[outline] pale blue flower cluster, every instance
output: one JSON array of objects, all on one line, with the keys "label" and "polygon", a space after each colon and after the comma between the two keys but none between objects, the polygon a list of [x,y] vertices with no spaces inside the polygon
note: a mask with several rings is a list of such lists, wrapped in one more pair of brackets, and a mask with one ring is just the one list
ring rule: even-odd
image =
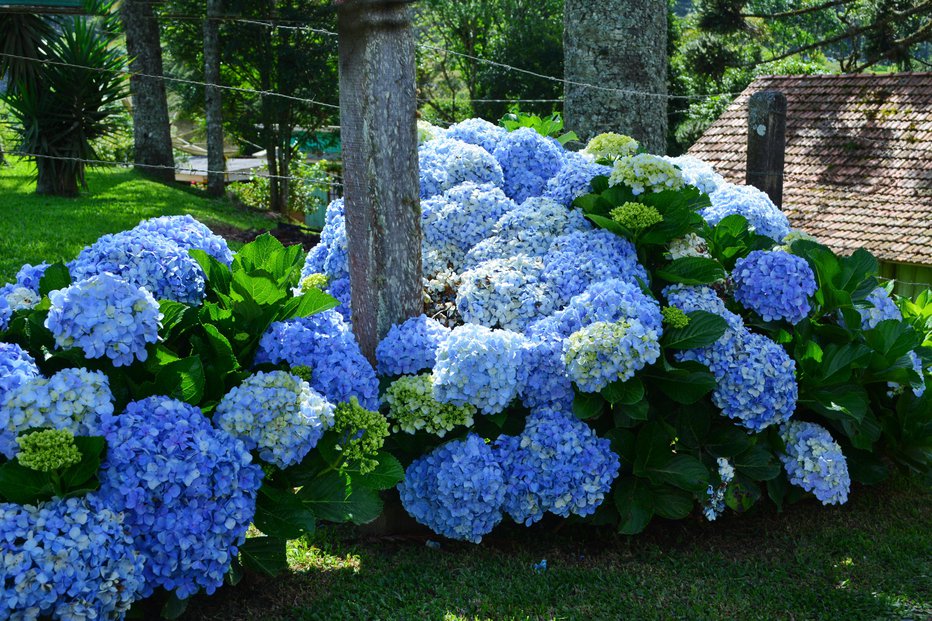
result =
[{"label": "pale blue flower cluster", "polygon": [[158,234],[177,244],[186,251],[194,249],[201,250],[225,265],[230,265],[233,260],[233,254],[224,238],[214,234],[208,227],[198,221],[189,214],[173,216],[163,216],[142,221],[133,229],[145,233]]},{"label": "pale blue flower cluster", "polygon": [[490,153],[493,153],[497,145],[508,133],[506,129],[480,118],[471,118],[452,125],[445,130],[444,137],[458,140],[481,147]]},{"label": "pale blue flower cluster", "polygon": [[559,172],[564,164],[563,149],[554,141],[547,139],[531,128],[524,127],[508,133],[499,140],[493,154],[500,164],[504,175],[504,191],[510,197],[520,203],[531,197],[537,197],[543,194],[549,180]]},{"label": "pale blue flower cluster", "polygon": [[17,273],[14,282],[0,286],[0,331],[6,329],[13,312],[34,308],[40,301],[39,289],[41,279],[49,265],[44,262],[35,266],[28,264],[23,265]]},{"label": "pale blue flower cluster", "polygon": [[260,458],[283,469],[301,462],[310,450],[315,447],[326,429],[333,425],[335,407],[300,378],[283,371],[273,371],[268,373],[259,372],[249,377],[226,394],[217,406],[214,415],[215,424],[228,433],[242,440],[248,450],[258,449]]},{"label": "pale blue flower cluster", "polygon": [[662,293],[670,305],[675,307],[687,313],[697,311],[705,311],[724,318],[732,330],[740,330],[745,326],[741,317],[727,309],[723,300],[712,287],[674,284],[663,289]]},{"label": "pale blue flower cluster", "polygon": [[519,389],[518,382],[522,359],[522,351],[525,340],[520,334],[506,330],[495,330],[476,324],[466,324],[453,329],[437,350],[436,361],[433,373],[434,397],[439,401],[460,405],[471,404],[485,414],[496,414],[503,411],[515,398]]},{"label": "pale blue flower cluster", "polygon": [[634,245],[629,241],[606,230],[577,231],[555,238],[543,260],[545,265],[542,278],[556,289],[558,302],[561,306],[583,292],[596,282],[612,279],[622,279],[636,285],[638,279],[647,284],[649,280],[646,270],[639,263]]},{"label": "pale blue flower cluster", "polygon": [[45,618],[65,621],[100,620],[122,620],[143,589],[144,558],[134,550],[134,542],[124,525],[124,516],[106,505],[95,493],[81,498],[52,499],[37,506],[0,503],[0,558],[3,564],[0,583],[0,618],[18,620]]},{"label": "pale blue flower cluster", "polygon": [[446,443],[411,463],[406,470],[404,481],[398,485],[402,505],[411,516],[437,533],[453,539],[477,543],[501,521],[505,490],[502,469],[496,461],[491,447],[478,435],[470,434],[467,438]]},{"label": "pale blue flower cluster", "polygon": [[583,392],[598,392],[614,381],[624,382],[633,377],[635,372],[656,361],[660,355],[659,332],[647,327],[634,317],[612,323],[601,321],[590,324],[571,334],[564,344],[564,357],[568,375]]},{"label": "pale blue flower cluster", "polygon": [[565,163],[558,173],[548,181],[544,191],[543,196],[569,208],[575,199],[582,195],[591,192],[591,181],[598,176],[608,176],[611,172],[611,167],[596,163],[580,154],[568,151],[565,156]]},{"label": "pale blue flower cluster", "polygon": [[27,288],[35,293],[39,292],[41,280],[49,266],[48,262],[43,262],[37,265],[24,264],[17,273],[15,279],[15,286]]},{"label": "pale blue flower cluster", "polygon": [[377,369],[379,375],[409,375],[434,368],[436,352],[442,340],[449,336],[450,330],[437,321],[422,314],[407,320],[401,324],[392,326],[385,338],[380,342],[376,349]]},{"label": "pale blue flower cluster", "polygon": [[490,184],[479,184],[468,182],[454,187],[444,193],[439,201],[435,199],[425,201],[422,218],[424,242],[428,247],[442,248],[445,244],[452,244],[464,253],[473,246],[491,235],[493,228],[500,218],[518,206],[498,188]]},{"label": "pale blue flower cluster", "polygon": [[34,359],[19,345],[11,343],[0,342],[0,406],[4,402],[9,391],[14,390],[30,379],[38,376],[39,372]]},{"label": "pale blue flower cluster", "polygon": [[902,314],[895,302],[891,299],[887,290],[882,287],[877,287],[866,297],[866,304],[860,304],[856,307],[861,317],[861,328],[866,330],[875,328],[880,322],[887,320],[902,320]]},{"label": "pale blue flower cluster", "polygon": [[529,526],[543,517],[544,512],[548,511],[562,517],[591,515],[604,500],[619,472],[620,459],[610,448],[609,440],[598,437],[595,431],[569,411],[542,409],[534,412],[528,417],[524,431],[519,436],[500,436],[495,445],[495,455],[503,471],[505,486],[504,509],[515,521]]},{"label": "pale blue flower cluster", "polygon": [[758,313],[765,321],[785,320],[793,325],[801,321],[809,314],[811,308],[809,298],[818,290],[814,273],[806,260],[786,252],[755,250],[746,257],[738,259],[731,275],[734,285],[734,298],[746,308]]},{"label": "pale blue flower cluster", "polygon": [[575,395],[571,381],[567,375],[563,352],[563,338],[545,335],[538,339],[526,341],[522,355],[522,363],[519,380],[519,395],[523,404],[530,409],[539,408],[566,409],[571,407]]},{"label": "pale blue flower cluster", "polygon": [[166,397],[156,396],[130,403],[122,414],[105,421],[103,431],[109,449],[100,474],[100,494],[108,506],[125,513],[125,524],[145,562],[143,596],[148,597],[157,587],[165,588],[183,599],[203,590],[210,594],[221,586],[255,513],[256,496],[264,475],[241,441],[223,431],[213,428],[199,408]]},{"label": "pale blue flower cluster", "polygon": [[735,473],[734,467],[728,459],[721,457],[717,459],[717,468],[720,482],[718,486],[709,485],[707,489],[707,498],[703,506],[703,513],[708,521],[713,521],[725,511],[725,493],[730,482],[734,479]]},{"label": "pale blue flower cluster", "polygon": [[711,164],[689,155],[682,155],[677,157],[664,157],[664,159],[678,168],[686,184],[694,186],[706,194],[711,194],[726,183],[724,178],[714,170]]},{"label": "pale blue flower cluster", "polygon": [[489,183],[500,187],[504,184],[502,167],[490,153],[481,147],[458,140],[446,138],[438,138],[421,144],[419,148],[420,194],[422,200],[440,194],[461,183],[469,181],[481,184]]},{"label": "pale blue flower cluster", "polygon": [[77,368],[68,368],[57,372],[48,379],[38,376],[23,378],[17,386],[0,393],[0,453],[11,459],[17,451],[16,438],[21,432],[37,428],[50,428],[69,431],[75,436],[98,435],[103,421],[112,416],[114,410],[108,377],[102,372],[95,372]]},{"label": "pale blue flower cluster", "polygon": [[0,295],[0,332],[6,330],[9,324],[13,311],[5,296]]},{"label": "pale blue flower cluster", "polygon": [[256,357],[257,364],[266,362],[276,364],[284,362],[291,366],[309,366],[312,370],[310,386],[333,403],[349,402],[350,398],[355,396],[363,407],[369,410],[377,410],[379,406],[378,391],[378,382],[375,371],[363,355],[355,338],[348,325],[337,311],[327,311],[311,316],[273,323],[261,339]]},{"label": "pale blue flower cluster", "polygon": [[158,304],[148,290],[108,273],[103,273],[77,282],[66,288],[51,292],[49,296],[51,305],[45,325],[54,335],[57,348],[79,347],[90,360],[107,356],[115,366],[127,366],[147,359],[146,345],[158,342],[162,316]]},{"label": "pale blue flower cluster", "polygon": [[83,250],[69,265],[73,280],[78,281],[106,273],[113,274],[134,285],[146,288],[157,300],[166,299],[195,305],[200,303],[204,296],[205,284],[203,271],[186,250],[173,241],[158,233],[135,230],[130,230],[101,237],[93,244]]},{"label": "pale blue flower cluster", "polygon": [[752,231],[776,241],[782,240],[791,230],[787,216],[773,203],[767,194],[752,186],[742,186],[725,183],[710,195],[711,206],[703,209],[700,213],[707,223],[714,226],[727,216],[740,215],[746,218]]},{"label": "pale blue flower cluster", "polygon": [[489,327],[500,327],[508,330],[521,331],[533,320],[541,316],[547,316],[556,309],[556,300],[552,289],[541,278],[544,263],[539,259],[520,254],[508,258],[485,261],[462,274],[456,300],[457,310],[466,322],[479,324]]},{"label": "pale blue flower cluster", "polygon": [[826,429],[814,423],[799,421],[790,421],[780,428],[782,438],[786,447],[786,453],[780,457],[791,483],[813,493],[822,504],[843,504],[847,501],[850,488],[850,480],[846,459],[838,445]]}]

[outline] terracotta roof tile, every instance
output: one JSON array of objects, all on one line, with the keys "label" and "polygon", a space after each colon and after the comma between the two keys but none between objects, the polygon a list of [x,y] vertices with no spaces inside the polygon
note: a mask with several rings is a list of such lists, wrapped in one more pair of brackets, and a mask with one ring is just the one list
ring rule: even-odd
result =
[{"label": "terracotta roof tile", "polygon": [[771,88],[783,91],[788,102],[784,183],[784,207],[793,225],[815,235],[838,251],[848,252],[864,245],[883,260],[932,265],[932,72],[888,75],[764,76],[754,80],[688,152],[709,162],[730,182],[743,184],[746,170],[747,102],[752,93]]}]

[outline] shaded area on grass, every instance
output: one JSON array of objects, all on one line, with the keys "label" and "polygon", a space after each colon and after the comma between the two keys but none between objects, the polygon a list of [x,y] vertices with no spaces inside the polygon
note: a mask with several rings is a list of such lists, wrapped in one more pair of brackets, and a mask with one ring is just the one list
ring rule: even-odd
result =
[{"label": "shaded area on grass", "polygon": [[[556,532],[547,523],[531,529],[501,527],[480,546],[444,542],[438,550],[425,545],[426,538],[360,538],[351,531],[322,530],[309,541],[293,542],[288,556],[293,572],[276,579],[249,576],[235,588],[226,588],[212,598],[198,597],[185,617],[186,621],[393,619],[516,619],[928,619],[932,612],[932,494],[918,483],[902,479],[881,488],[856,489],[848,506],[826,508],[810,500],[776,514],[770,507],[746,517],[728,514],[715,523],[657,523],[642,535],[630,539],[605,529],[565,527]],[[539,572],[533,566],[545,558],[549,569]]]}]

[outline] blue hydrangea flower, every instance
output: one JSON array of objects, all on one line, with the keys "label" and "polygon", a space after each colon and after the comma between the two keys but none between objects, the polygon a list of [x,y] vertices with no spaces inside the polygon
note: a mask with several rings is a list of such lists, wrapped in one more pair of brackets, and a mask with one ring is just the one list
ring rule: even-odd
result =
[{"label": "blue hydrangea flower", "polygon": [[563,149],[556,143],[547,139],[531,128],[524,127],[510,132],[500,139],[493,153],[495,158],[501,166],[504,176],[504,191],[510,197],[520,203],[531,197],[541,196],[544,192],[547,182],[559,172],[564,163]]},{"label": "blue hydrangea flower", "polygon": [[324,266],[324,262],[328,254],[328,249],[326,245],[319,241],[307,254],[302,270],[301,275],[302,279],[316,273],[325,273]]},{"label": "blue hydrangea flower", "polygon": [[545,336],[540,339],[527,341],[522,352],[522,363],[519,380],[519,395],[524,405],[530,409],[539,408],[565,409],[571,407],[574,397],[573,385],[567,374],[563,353],[563,339],[552,336]]},{"label": "blue hydrangea flower", "polygon": [[0,342],[0,406],[4,403],[7,394],[30,379],[39,376],[39,371],[32,356],[17,344]]},{"label": "blue hydrangea flower", "polygon": [[94,372],[78,368],[67,368],[48,378],[34,376],[23,379],[19,385],[3,393],[0,399],[0,453],[11,459],[17,450],[15,439],[20,433],[33,428],[50,428],[69,431],[76,436],[99,434],[103,420],[111,416],[114,411],[108,377],[102,372]]},{"label": "blue hydrangea flower", "polygon": [[739,330],[745,326],[741,317],[727,309],[724,302],[712,288],[707,286],[700,286],[673,284],[663,289],[662,293],[670,305],[687,313],[697,311],[703,311],[715,314],[725,319],[732,330]]},{"label": "blue hydrangea flower", "polygon": [[157,302],[147,290],[108,273],[104,273],[77,282],[66,288],[49,293],[51,308],[44,324],[54,335],[57,348],[79,347],[90,360],[107,356],[117,367],[130,365],[136,360],[145,361],[147,357],[146,345],[158,342],[162,316]]},{"label": "blue hydrangea flower", "polygon": [[344,277],[330,282],[326,292],[340,302],[339,306],[332,309],[342,317],[345,322],[351,322],[352,318],[351,295],[350,277]]},{"label": "blue hydrangea flower", "polygon": [[[518,206],[504,194],[500,188],[490,184],[481,185],[469,182],[454,187],[444,193],[441,202],[435,204],[434,210],[425,210],[424,242],[431,246],[438,247],[448,244],[452,244],[464,252],[490,235],[497,222],[506,214]],[[425,200],[425,205],[432,203]]]},{"label": "blue hydrangea flower", "polygon": [[463,273],[456,299],[457,310],[466,322],[518,331],[522,331],[534,318],[551,314],[557,308],[557,299],[551,287],[541,279],[543,261],[520,254],[509,258],[486,261]]},{"label": "blue hydrangea flower", "polygon": [[696,187],[704,193],[711,194],[725,183],[725,179],[715,171],[711,164],[689,155],[682,155],[677,157],[666,157],[662,158],[678,168],[686,184]]},{"label": "blue hydrangea flower", "polygon": [[458,140],[441,138],[422,143],[419,148],[420,194],[422,200],[440,194],[461,183],[469,181],[481,184],[489,183],[499,187],[503,185],[502,167],[490,153],[481,147]]},{"label": "blue hydrangea flower", "polygon": [[376,348],[377,370],[379,375],[403,375],[414,374],[426,369],[432,369],[435,363],[437,350],[441,341],[449,335],[450,330],[437,321],[422,314],[407,320],[401,324],[392,326],[386,336]]},{"label": "blue hydrangea flower", "polygon": [[41,280],[49,266],[45,261],[37,265],[26,264],[22,266],[15,276],[15,285],[26,288],[38,294]]},{"label": "blue hydrangea flower", "polygon": [[484,535],[490,532],[502,519],[502,508],[505,492],[502,470],[494,458],[491,447],[479,436],[471,434],[465,439],[446,443],[411,463],[406,471],[404,481],[398,485],[402,505],[413,518],[439,534],[454,539],[479,543]]},{"label": "blue hydrangea flower", "polygon": [[321,234],[320,244],[326,248],[326,255],[323,259],[321,272],[327,275],[331,282],[344,278],[348,278],[349,274],[348,246],[345,219],[341,212],[337,212],[325,226]]},{"label": "blue hydrangea flower", "polygon": [[890,297],[886,289],[882,287],[877,287],[866,297],[866,304],[858,304],[856,308],[861,316],[862,321],[861,328],[865,330],[874,328],[881,322],[887,320],[902,320],[902,313],[896,304]]},{"label": "blue hydrangea flower", "polygon": [[133,538],[127,533],[123,515],[110,507],[95,493],[80,498],[54,499],[35,506],[0,503],[0,556],[3,560],[3,579],[0,583],[0,618],[21,620],[43,618],[75,620],[84,619],[122,619],[143,589],[143,557],[135,551]]},{"label": "blue hydrangea flower", "polygon": [[190,215],[165,216],[144,220],[133,229],[140,232],[158,234],[174,242],[186,251],[193,249],[201,250],[225,265],[231,265],[233,260],[233,254],[224,238],[214,234],[208,227],[198,221]]},{"label": "blue hydrangea flower", "polygon": [[1,332],[7,329],[13,311],[6,299],[4,295],[0,294],[0,332]]},{"label": "blue hydrangea flower", "polygon": [[773,240],[782,240],[791,230],[787,217],[770,199],[767,194],[751,186],[741,186],[725,183],[710,195],[712,205],[699,212],[709,225],[713,226],[729,215],[743,215],[748,221],[750,229]]},{"label": "blue hydrangea flower", "polygon": [[434,397],[439,401],[460,405],[471,404],[485,414],[496,414],[504,410],[517,395],[522,351],[525,340],[520,334],[506,330],[493,330],[477,324],[467,324],[453,329],[437,350],[436,361],[433,373]]},{"label": "blue hydrangea flower", "polygon": [[794,414],[798,392],[795,374],[795,362],[780,345],[764,336],[752,333],[744,328],[727,330],[724,336],[711,346],[677,353],[677,360],[695,360],[709,367],[718,384],[712,395],[713,403],[722,410],[723,414],[751,431],[760,431],[771,425],[783,423]]},{"label": "blue hydrangea flower", "polygon": [[835,442],[827,430],[814,423],[799,421],[791,421],[781,426],[780,431],[786,446],[786,454],[780,457],[791,483],[815,495],[824,505],[833,504],[843,504],[847,501],[850,488],[850,480],[846,460],[839,445]]},{"label": "blue hydrangea flower", "polygon": [[656,361],[660,354],[659,335],[658,331],[648,328],[635,318],[627,319],[612,323],[601,321],[590,324],[571,334],[564,344],[564,357],[568,375],[583,392],[598,392],[611,383],[617,381],[628,381],[635,372]]},{"label": "blue hydrangea flower", "polygon": [[335,407],[300,378],[283,371],[274,371],[267,373],[259,372],[249,377],[223,397],[214,413],[214,423],[228,433],[242,440],[249,451],[258,448],[261,459],[282,468],[300,463],[311,449],[315,447],[326,429],[333,425]]},{"label": "blue hydrangea flower", "polygon": [[660,335],[662,331],[662,317],[659,303],[641,290],[639,286],[620,279],[611,279],[594,283],[581,294],[572,298],[566,307],[550,316],[540,319],[529,326],[526,332],[529,337],[538,337],[550,335],[566,338],[584,327],[599,321],[612,323],[624,320],[635,319],[646,329]]},{"label": "blue hydrangea flower", "polygon": [[730,482],[734,479],[735,471],[733,466],[727,458],[717,458],[717,469],[720,481],[719,485],[715,487],[710,483],[707,489],[707,498],[703,506],[703,513],[708,521],[713,521],[724,512],[726,506],[725,501],[725,493]]},{"label": "blue hydrangea flower", "polygon": [[145,598],[160,586],[185,599],[203,589],[209,595],[221,586],[255,513],[256,496],[264,474],[240,440],[212,426],[199,408],[166,397],[156,396],[130,403],[122,414],[105,421],[103,431],[109,449],[100,474],[100,495],[110,507],[125,513],[125,524],[144,560]]},{"label": "blue hydrangea flower", "polygon": [[556,238],[544,259],[545,268],[541,278],[554,288],[561,306],[599,281],[620,279],[636,285],[638,279],[647,284],[649,280],[646,270],[639,264],[635,247],[631,242],[608,231],[601,230],[578,231]]},{"label": "blue hydrangea flower", "polygon": [[506,129],[480,118],[471,118],[452,125],[444,131],[444,137],[458,140],[481,147],[492,154],[499,142],[508,134]]},{"label": "blue hydrangea flower", "polygon": [[0,287],[0,299],[4,299],[4,305],[8,308],[10,313],[22,310],[26,310],[34,308],[40,301],[40,295],[31,289],[13,283]]},{"label": "blue hydrangea flower", "polygon": [[809,313],[811,309],[809,298],[818,290],[814,273],[805,259],[782,251],[767,251],[757,250],[749,253],[747,257],[738,259],[731,275],[734,285],[734,299],[745,307],[756,312],[766,321],[785,320],[792,324],[802,321]]},{"label": "blue hydrangea flower", "polygon": [[112,274],[139,287],[144,287],[157,299],[166,299],[196,305],[200,303],[204,296],[205,284],[203,271],[185,249],[160,234],[135,230],[130,230],[111,235],[104,235],[93,244],[83,250],[69,266],[74,282],[105,273]]},{"label": "blue hydrangea flower", "polygon": [[529,526],[543,517],[544,512],[548,511],[562,517],[591,515],[599,507],[610,490],[620,468],[620,459],[610,448],[609,440],[598,437],[594,430],[566,410],[537,410],[528,417],[524,431],[517,437],[500,436],[494,447],[495,456],[502,468],[505,482],[504,509],[515,521]]},{"label": "blue hydrangea flower", "polygon": [[569,208],[574,200],[578,197],[591,192],[591,181],[598,176],[608,176],[611,172],[611,167],[596,163],[578,153],[568,152],[565,155],[565,163],[558,173],[547,182],[543,195],[565,207]]},{"label": "blue hydrangea flower", "polygon": [[363,407],[369,410],[379,410],[378,383],[375,371],[363,355],[349,327],[337,311],[328,311],[311,316],[273,323],[261,339],[255,363],[268,362],[274,364],[284,362],[292,366],[309,366],[312,370],[310,386],[334,403],[348,402],[354,395]]}]

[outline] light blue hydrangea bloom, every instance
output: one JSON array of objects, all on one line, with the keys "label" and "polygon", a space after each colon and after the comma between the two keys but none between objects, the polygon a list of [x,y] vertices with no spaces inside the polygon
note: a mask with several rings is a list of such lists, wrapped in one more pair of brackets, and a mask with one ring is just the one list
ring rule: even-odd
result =
[{"label": "light blue hydrangea bloom", "polygon": [[307,254],[302,270],[301,275],[302,279],[316,273],[325,273],[324,266],[324,262],[328,253],[328,249],[326,245],[319,241]]},{"label": "light blue hydrangea bloom", "polygon": [[591,192],[591,181],[598,176],[608,176],[611,172],[611,167],[596,163],[580,154],[567,151],[565,155],[565,163],[558,173],[547,182],[543,196],[552,200],[568,208],[577,197]]},{"label": "light blue hydrangea bloom", "polygon": [[670,305],[687,313],[697,311],[703,311],[718,315],[724,318],[732,330],[739,330],[745,326],[741,317],[727,309],[724,302],[712,287],[677,284],[672,284],[663,289],[662,293]]},{"label": "light blue hydrangea bloom", "polygon": [[344,226],[344,199],[333,200],[327,207],[325,213],[325,223],[319,241],[307,255],[302,271],[302,278],[314,273],[326,273],[324,263],[329,253],[329,246],[342,236],[345,237],[345,227],[342,232],[337,230]]},{"label": "light blue hydrangea bloom", "polygon": [[802,321],[809,313],[811,309],[809,298],[818,290],[814,273],[805,259],[782,251],[769,251],[755,250],[737,261],[731,275],[734,285],[734,299],[746,308],[755,311],[766,321],[785,320],[792,324]]},{"label": "light blue hydrangea bloom", "polygon": [[0,406],[4,402],[8,393],[17,388],[30,379],[38,376],[39,372],[34,359],[19,345],[11,343],[0,342]]},{"label": "light blue hydrangea bloom", "polygon": [[504,174],[504,190],[507,195],[520,203],[531,197],[542,196],[548,181],[558,173],[564,164],[564,153],[559,144],[547,139],[531,128],[524,127],[508,133],[498,143],[493,153],[495,158],[499,163]]},{"label": "light blue hydrangea bloom", "polygon": [[489,327],[498,327],[521,332],[533,320],[540,316],[550,315],[557,307],[557,300],[553,289],[540,278],[544,266],[542,260],[518,254],[509,258],[486,261],[463,273],[456,299],[457,309],[466,322],[479,324]]},{"label": "light blue hydrangea bloom", "polygon": [[422,314],[407,320],[401,324],[393,325],[386,336],[376,347],[377,370],[379,375],[405,375],[414,374],[426,369],[432,369],[435,363],[437,350],[441,341],[449,335],[450,329],[444,326],[434,319]]},{"label": "light blue hydrangea bloom", "polygon": [[348,325],[337,311],[327,311],[311,316],[273,323],[261,339],[256,358],[256,364],[267,362],[274,364],[284,362],[292,366],[309,366],[312,370],[310,386],[334,403],[348,402],[354,395],[363,407],[369,410],[379,410],[378,383],[375,371],[363,355]]},{"label": "light blue hydrangea bloom", "polygon": [[453,329],[447,338],[442,341],[437,351],[436,362],[433,373],[434,397],[439,401],[460,405],[471,404],[485,414],[496,414],[503,411],[517,395],[522,351],[525,340],[520,334],[506,330],[495,330],[476,324],[467,324]]},{"label": "light blue hydrangea bloom", "polygon": [[491,447],[479,436],[471,433],[466,439],[446,443],[411,463],[406,470],[404,481],[397,486],[402,504],[411,516],[437,533],[450,538],[477,543],[501,521],[505,489],[502,470],[494,458]]},{"label": "light blue hydrangea bloom", "polygon": [[562,517],[591,515],[599,507],[610,490],[620,468],[620,459],[610,448],[609,440],[598,437],[594,430],[567,410],[543,410],[534,411],[528,418],[523,432],[516,437],[499,436],[494,448],[495,456],[502,468],[506,487],[504,509],[515,521],[529,526],[543,517],[544,512],[548,511]]},{"label": "light blue hydrangea bloom", "polygon": [[454,187],[444,193],[441,202],[436,205],[424,222],[424,240],[426,244],[437,247],[447,244],[453,244],[464,252],[491,235],[493,229],[502,216],[516,208],[516,204],[502,192],[500,188],[490,184],[479,185],[475,183],[467,182]]},{"label": "light blue hydrangea bloom", "polygon": [[344,321],[348,323],[352,321],[351,294],[351,289],[349,276],[335,280],[332,280],[325,291],[340,302],[339,306],[333,309],[336,313],[340,314]]},{"label": "light blue hydrangea bloom", "polygon": [[850,480],[846,459],[839,446],[833,439],[827,430],[817,424],[801,421],[791,421],[781,426],[780,431],[786,446],[786,454],[780,457],[791,483],[813,493],[822,504],[843,504],[847,501],[850,488]]},{"label": "light blue hydrangea bloom", "polygon": [[659,332],[647,327],[634,317],[611,323],[602,321],[590,324],[571,334],[564,344],[564,357],[568,375],[583,392],[598,392],[611,383],[617,381],[625,382],[633,376],[635,372],[656,361],[660,355]]},{"label": "light blue hydrangea bloom", "polygon": [[714,170],[712,165],[691,155],[683,155],[676,157],[663,156],[663,158],[678,168],[686,184],[694,186],[706,194],[710,194],[726,183],[724,178]]},{"label": "light blue hydrangea bloom", "polygon": [[78,368],[67,368],[48,378],[37,376],[22,380],[19,385],[5,392],[0,400],[0,453],[11,459],[18,449],[15,440],[20,433],[33,428],[50,428],[69,431],[75,436],[98,435],[103,420],[112,415],[114,411],[108,377],[102,372],[94,372]]},{"label": "light blue hydrangea bloom", "polygon": [[204,296],[205,284],[203,271],[185,249],[160,234],[135,230],[130,230],[110,235],[104,235],[93,244],[83,250],[69,265],[73,280],[78,281],[106,273],[112,274],[139,287],[145,287],[157,300],[166,299],[196,305],[200,303]]},{"label": "light blue hydrangea bloom", "polygon": [[193,249],[201,250],[225,265],[232,264],[233,254],[224,238],[214,234],[209,228],[190,215],[165,216],[144,220],[133,229],[137,231],[158,234],[174,242],[186,251]]},{"label": "light blue hydrangea bloom", "polygon": [[539,339],[526,341],[522,355],[523,362],[520,369],[519,386],[519,395],[524,405],[530,409],[539,408],[565,409],[571,407],[574,397],[573,385],[567,374],[563,353],[563,339],[552,336],[545,336]]},{"label": "light blue hydrangea bloom", "polygon": [[46,618],[69,620],[100,619],[122,620],[143,589],[143,557],[135,551],[133,538],[126,532],[123,515],[110,507],[95,493],[80,498],[54,499],[35,506],[0,502],[0,556],[3,560],[3,579],[0,583],[0,618],[19,620]]},{"label": "light blue hydrangea bloom", "polygon": [[902,320],[902,313],[885,288],[881,287],[877,287],[866,297],[866,304],[858,304],[857,308],[862,320],[861,328],[865,330],[874,328],[881,322],[887,320]]},{"label": "light blue hydrangea bloom", "polygon": [[506,129],[480,118],[471,118],[452,125],[443,132],[445,137],[458,140],[481,147],[490,153],[494,152],[497,145],[508,133]]},{"label": "light blue hydrangea bloom", "polygon": [[440,194],[461,183],[469,181],[481,184],[489,183],[499,187],[503,186],[503,175],[502,168],[493,156],[481,147],[458,140],[442,138],[422,143],[419,148],[420,194],[422,200]]},{"label": "light blue hydrangea bloom", "polygon": [[714,226],[727,216],[734,215],[744,216],[748,221],[750,229],[775,241],[782,240],[791,230],[787,216],[772,202],[767,194],[751,186],[741,186],[725,183],[710,195],[712,205],[699,212],[709,225]]},{"label": "light blue hydrangea bloom", "polygon": [[32,309],[40,302],[40,296],[32,289],[20,286],[14,283],[0,287],[0,299],[3,299],[3,303],[8,310],[8,315],[16,311]]},{"label": "light blue hydrangea bloom", "polygon": [[713,403],[722,410],[723,414],[751,431],[760,431],[771,425],[783,423],[794,414],[798,392],[795,376],[795,362],[780,345],[764,336],[752,333],[744,328],[727,330],[725,335],[710,347],[679,352],[675,356],[680,360],[695,360],[709,367],[718,383],[712,395]]},{"label": "light blue hydrangea bloom", "polygon": [[560,306],[583,292],[596,282],[612,279],[621,279],[636,285],[638,279],[647,284],[649,280],[646,270],[638,262],[636,250],[631,242],[608,231],[600,229],[588,231],[576,231],[556,238],[544,258],[545,267],[541,278],[556,290]]},{"label": "light blue hydrangea bloom", "polygon": [[730,482],[734,479],[735,471],[733,466],[727,458],[717,458],[717,468],[720,484],[714,487],[710,483],[707,489],[707,498],[703,506],[703,513],[708,521],[713,521],[724,512],[726,506],[725,501],[725,493]]},{"label": "light blue hydrangea bloom", "polygon": [[6,299],[4,295],[0,294],[0,332],[6,330],[9,324],[13,311]]},{"label": "light blue hydrangea bloom", "polygon": [[259,372],[249,377],[224,396],[214,413],[214,423],[228,433],[242,440],[249,450],[258,449],[261,459],[282,468],[300,463],[311,449],[315,447],[326,429],[333,426],[335,407],[300,378],[283,371],[273,371],[268,373]]},{"label": "light blue hydrangea bloom", "polygon": [[138,360],[144,362],[147,358],[146,345],[158,342],[162,316],[157,303],[149,291],[108,273],[104,273],[77,282],[66,288],[49,293],[51,308],[44,324],[54,335],[57,348],[79,347],[89,359],[109,357],[115,366],[127,366]]},{"label": "light blue hydrangea bloom", "polygon": [[221,586],[255,513],[256,496],[264,474],[240,440],[212,426],[199,408],[160,395],[130,403],[122,414],[105,421],[103,431],[109,449],[100,474],[100,495],[108,505],[125,514],[125,526],[145,560],[143,597],[148,597],[157,588],[163,588],[184,599],[202,590],[210,595]]},{"label": "light blue hydrangea bloom", "polygon": [[37,265],[24,264],[17,273],[15,279],[16,286],[27,288],[35,293],[39,293],[40,284],[41,280],[49,266],[45,261]]}]

